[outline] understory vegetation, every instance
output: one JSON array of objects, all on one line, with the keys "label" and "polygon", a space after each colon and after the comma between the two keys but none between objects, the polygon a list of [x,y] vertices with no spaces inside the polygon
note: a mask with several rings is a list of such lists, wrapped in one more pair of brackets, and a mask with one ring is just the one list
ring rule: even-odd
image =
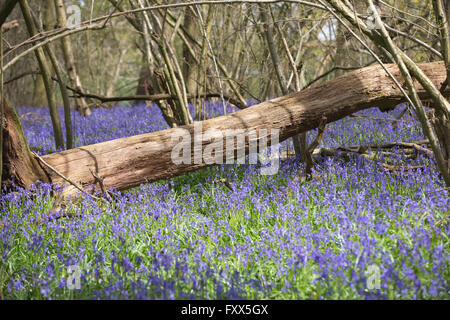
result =
[{"label": "understory vegetation", "polygon": [[[310,179],[298,178],[303,164],[295,159],[290,141],[283,142],[279,172],[271,177],[259,174],[260,165],[219,165],[166,181],[148,184],[123,192],[111,192],[112,201],[100,201],[87,196],[56,206],[61,188],[41,183],[28,190],[20,189],[1,195],[0,238],[0,298],[11,299],[132,299],[325,299],[448,299],[450,290],[449,211],[450,199],[438,174],[434,160],[416,150],[394,148],[384,151],[373,149],[369,156],[343,151],[329,157],[318,157]],[[423,140],[420,124],[409,114],[395,121],[404,106],[387,113],[372,109],[357,113],[355,118],[347,118],[327,125],[325,137],[319,147],[331,147]],[[94,109],[90,118],[74,113],[75,147],[163,129],[166,125],[159,110],[141,105]],[[29,107],[17,108],[30,147],[42,155],[55,151],[47,110]],[[80,272],[80,289],[71,289],[68,283],[74,268]],[[223,106],[209,102],[205,108],[214,116],[220,114]]]}]

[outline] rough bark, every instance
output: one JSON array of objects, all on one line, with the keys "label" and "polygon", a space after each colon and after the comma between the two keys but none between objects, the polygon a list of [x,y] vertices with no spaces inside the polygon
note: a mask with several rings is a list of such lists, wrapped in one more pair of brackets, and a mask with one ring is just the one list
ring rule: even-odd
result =
[{"label": "rough bark", "polygon": [[[80,79],[77,71],[71,43],[70,37],[64,37],[62,40],[62,44],[65,63],[68,73],[69,79],[71,86],[80,90],[82,87]],[[67,24],[67,20],[65,8],[63,0],[54,0],[58,25],[58,28],[64,28]],[[76,106],[77,110],[79,110],[81,114],[86,115],[90,114],[89,108],[84,98],[81,97],[76,99]]]},{"label": "rough bark", "polygon": [[[259,104],[232,114],[208,120],[202,122],[203,133],[212,128],[222,131],[229,129],[241,129],[245,134],[251,130],[272,129],[280,129],[280,142],[297,134],[317,128],[325,116],[328,123],[338,120],[361,110],[380,105],[395,105],[404,101],[404,96],[381,67],[377,65],[351,72],[324,84],[310,87],[300,92],[294,93]],[[208,166],[207,163],[178,165],[172,162],[171,153],[178,141],[172,141],[172,134],[179,129],[175,128],[157,132],[139,135],[105,142],[47,155],[42,158],[63,175],[84,186],[95,184],[96,179],[91,172],[91,170],[101,177],[106,188],[114,187],[118,190],[128,189],[144,183],[173,177]],[[440,86],[446,79],[446,71],[443,61],[419,65],[435,86]],[[50,170],[46,170],[50,181],[55,184],[69,184]],[[396,65],[388,65],[389,70],[399,81],[403,82],[401,74]],[[427,92],[415,81],[420,98],[427,99]],[[198,148],[204,148],[214,142],[205,136]],[[76,188],[70,185],[65,188],[65,195],[71,195],[77,192]],[[182,127],[193,133],[195,124]],[[191,160],[195,155],[195,144],[191,151]],[[40,168],[35,166],[35,168],[25,168],[23,172]],[[248,153],[248,139],[246,139],[246,153]],[[34,173],[35,177],[43,174]],[[28,184],[34,179],[27,179]],[[265,138],[259,135],[258,139]]]},{"label": "rough bark", "polygon": [[48,182],[49,180],[45,173],[30,152],[18,117],[14,110],[4,98],[3,103],[4,116],[3,123],[3,160],[2,185],[11,188],[14,184],[18,186],[28,186],[34,183],[38,180]]}]

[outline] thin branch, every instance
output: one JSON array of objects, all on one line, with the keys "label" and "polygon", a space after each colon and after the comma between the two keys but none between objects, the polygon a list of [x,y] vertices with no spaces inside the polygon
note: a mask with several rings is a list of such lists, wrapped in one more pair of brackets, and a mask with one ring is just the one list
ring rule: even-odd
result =
[{"label": "thin branch", "polygon": [[[79,96],[95,99],[101,101],[102,103],[109,102],[115,102],[132,100],[145,101],[171,100],[179,98],[174,95],[164,93],[151,95],[137,95],[131,96],[113,97],[109,97],[93,94],[86,93],[81,91],[77,89],[65,86],[70,90]],[[197,94],[187,94],[187,98],[190,99],[202,97],[207,98],[220,98],[222,94],[218,93],[199,93]],[[244,109],[248,107],[242,104],[237,100],[233,98],[223,94],[224,99],[230,103],[234,105],[240,109]]]},{"label": "thin branch", "polygon": [[84,194],[86,194],[93,198],[97,200],[100,200],[100,198],[96,197],[97,196],[92,195],[87,192],[80,186],[76,183],[70,179],[64,176],[64,175],[54,168],[49,164],[41,157],[37,154],[35,152],[31,151],[32,154],[43,164],[47,167],[53,172],[64,180],[68,182],[73,186]]},{"label": "thin branch", "polygon": [[402,142],[398,142],[396,143],[400,146],[411,147],[430,156],[433,156],[433,152],[432,151],[428,149],[423,147],[416,143],[408,143]]},{"label": "thin branch", "polygon": [[419,39],[416,38],[407,33],[401,31],[391,27],[387,25],[385,25],[386,29],[390,31],[394,32],[402,36],[407,38],[412,41],[427,49],[431,52],[437,56],[441,59],[443,59],[443,57],[441,53],[437,50],[427,44]]},{"label": "thin branch", "polygon": [[[326,77],[330,74],[337,70],[354,70],[362,68],[358,66],[356,67],[350,67],[336,66],[325,72],[308,83],[305,87],[306,88],[310,86],[316,82]],[[372,61],[367,65],[369,65],[375,62],[373,61]],[[365,66],[367,66],[366,64]]]},{"label": "thin branch", "polygon": [[199,6],[196,6],[199,18],[202,26],[202,30],[204,34],[205,40],[208,46],[213,62],[215,69],[216,74],[218,78],[219,87],[221,100],[222,100],[223,108],[223,113],[226,114],[226,107],[224,99],[224,92],[222,82],[220,75],[216,58],[216,56],[214,53],[212,46],[205,28],[205,23],[203,19],[201,11]]},{"label": "thin branch", "polygon": [[[41,75],[41,72],[37,71],[29,71],[22,73],[3,82],[5,83],[2,84],[6,85],[18,80],[26,76],[31,75]],[[1,55],[1,51],[0,53]]]},{"label": "thin branch", "polygon": [[[44,41],[37,43],[28,49],[22,52],[16,56],[1,69],[5,71],[19,61],[23,57],[29,54],[43,46],[47,44],[70,35],[78,33],[83,31],[90,30],[98,30],[103,28],[102,24],[98,24],[94,25],[87,25],[72,29],[61,32],[59,29],[55,36],[50,36],[44,37]],[[39,39],[34,40],[33,38],[33,42]]]}]

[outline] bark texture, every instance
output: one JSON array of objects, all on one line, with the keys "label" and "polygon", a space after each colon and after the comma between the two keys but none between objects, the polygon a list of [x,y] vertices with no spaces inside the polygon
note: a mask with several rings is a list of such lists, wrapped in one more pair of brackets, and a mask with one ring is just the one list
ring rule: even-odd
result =
[{"label": "bark texture", "polygon": [[14,184],[20,186],[28,186],[34,183],[38,180],[45,182],[49,181],[48,177],[31,153],[29,149],[18,117],[14,110],[5,99],[2,99],[4,111],[3,128],[3,161],[2,182],[7,188],[11,188]]}]

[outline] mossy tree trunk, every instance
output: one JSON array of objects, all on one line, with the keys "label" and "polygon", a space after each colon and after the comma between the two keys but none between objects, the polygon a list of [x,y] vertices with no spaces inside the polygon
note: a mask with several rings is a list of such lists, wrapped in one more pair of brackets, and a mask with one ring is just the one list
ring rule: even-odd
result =
[{"label": "mossy tree trunk", "polygon": [[3,159],[2,182],[2,186],[5,186],[12,189],[13,185],[24,187],[27,187],[39,180],[39,181],[48,182],[49,180],[45,172],[29,150],[19,119],[14,109],[5,98],[2,98],[4,111],[3,128]]}]

